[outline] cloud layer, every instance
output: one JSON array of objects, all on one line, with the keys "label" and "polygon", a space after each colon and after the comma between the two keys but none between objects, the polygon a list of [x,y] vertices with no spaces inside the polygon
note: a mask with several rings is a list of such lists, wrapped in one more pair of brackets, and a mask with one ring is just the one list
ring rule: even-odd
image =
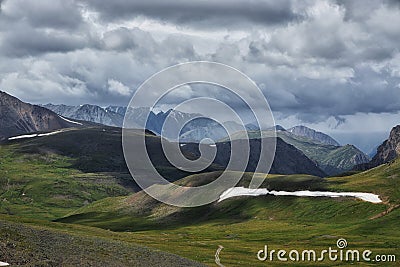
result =
[{"label": "cloud layer", "polygon": [[[400,26],[400,6],[397,1],[326,1],[193,1],[173,0],[168,2],[157,0],[141,1],[119,0],[112,1],[76,0],[1,0],[0,6],[0,88],[25,100],[37,103],[53,102],[70,104],[93,103],[102,105],[113,104],[127,104],[130,96],[143,81],[163,68],[179,63],[195,60],[210,60],[228,64],[244,72],[252,78],[262,89],[278,119],[295,118],[297,123],[324,125],[334,128],[361,114],[376,114],[384,119],[387,114],[398,114],[400,110]],[[191,91],[182,93],[186,98],[199,94]]]}]

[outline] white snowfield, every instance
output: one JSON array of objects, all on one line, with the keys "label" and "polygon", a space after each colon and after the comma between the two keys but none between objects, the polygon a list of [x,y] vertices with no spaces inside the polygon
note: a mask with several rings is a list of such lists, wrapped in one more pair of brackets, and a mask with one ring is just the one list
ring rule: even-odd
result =
[{"label": "white snowfield", "polygon": [[84,124],[74,121],[70,120],[61,116],[59,116],[60,118],[68,122],[79,125],[83,125]]},{"label": "white snowfield", "polygon": [[29,138],[39,137],[48,136],[56,134],[63,132],[62,130],[60,130],[56,131],[47,133],[37,134],[22,135],[8,138],[9,141],[13,140]]},{"label": "white snowfield", "polygon": [[379,196],[371,193],[349,192],[340,192],[318,191],[296,191],[292,192],[284,191],[270,191],[264,188],[254,189],[247,188],[241,187],[233,187],[223,192],[219,198],[218,202],[225,200],[229,198],[240,196],[259,196],[264,195],[287,196],[312,197],[329,197],[333,198],[342,197],[354,197],[368,202],[375,203],[381,203],[382,201]]},{"label": "white snowfield", "polygon": [[0,266],[9,266],[9,264],[4,262],[1,262],[0,260]]}]

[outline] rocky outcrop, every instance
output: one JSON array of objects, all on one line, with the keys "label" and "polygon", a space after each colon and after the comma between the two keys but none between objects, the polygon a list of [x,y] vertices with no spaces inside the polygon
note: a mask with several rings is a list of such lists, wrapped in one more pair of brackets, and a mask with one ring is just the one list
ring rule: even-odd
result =
[{"label": "rocky outcrop", "polygon": [[33,105],[23,102],[16,98],[4,92],[0,91],[0,140],[8,137],[26,134],[27,133],[43,131],[48,131],[77,126],[77,125],[62,118],[55,113],[45,108],[35,105]]},{"label": "rocky outcrop", "polygon": [[400,153],[400,125],[396,125],[391,131],[388,139],[381,144],[377,149],[377,153],[376,154],[369,163],[357,165],[354,169],[357,170],[366,170],[378,166],[382,164],[387,163],[399,157]]}]

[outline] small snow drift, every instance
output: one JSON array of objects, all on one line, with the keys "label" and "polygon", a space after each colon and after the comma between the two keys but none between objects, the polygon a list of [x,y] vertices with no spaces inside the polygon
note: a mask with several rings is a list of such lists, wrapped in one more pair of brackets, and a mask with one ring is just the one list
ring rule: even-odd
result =
[{"label": "small snow drift", "polygon": [[31,138],[35,137],[39,137],[48,136],[56,134],[63,132],[62,130],[57,130],[59,131],[49,132],[50,133],[34,134],[24,135],[16,136],[8,138],[9,141],[21,139]]},{"label": "small snow drift", "polygon": [[0,266],[9,266],[9,264],[5,262],[1,262],[0,260]]},{"label": "small snow drift", "polygon": [[61,116],[58,116],[65,121],[67,121],[67,122],[79,125],[83,125],[84,124],[74,121],[70,120]]},{"label": "small snow drift", "polygon": [[270,191],[264,188],[254,189],[247,188],[241,187],[234,187],[229,189],[222,193],[220,197],[218,202],[222,201],[229,198],[240,196],[259,196],[264,195],[287,196],[312,197],[329,197],[333,198],[342,197],[353,197],[372,203],[381,203],[382,201],[379,196],[371,193],[349,192],[340,192],[318,191],[296,191],[292,192],[284,191]]}]

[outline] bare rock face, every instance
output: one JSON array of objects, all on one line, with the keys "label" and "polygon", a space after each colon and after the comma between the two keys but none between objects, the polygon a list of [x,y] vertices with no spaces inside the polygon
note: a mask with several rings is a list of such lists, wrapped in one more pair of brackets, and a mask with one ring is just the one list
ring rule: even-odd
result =
[{"label": "bare rock face", "polygon": [[400,124],[392,129],[389,138],[380,145],[377,150],[377,153],[371,161],[370,163],[371,163],[376,166],[393,160],[400,155]]},{"label": "bare rock face", "polygon": [[87,104],[78,106],[56,105],[51,104],[47,104],[42,106],[64,117],[76,120],[80,120],[85,121],[92,122],[109,126],[122,127],[123,121],[124,116],[109,109],[105,109],[99,106]]},{"label": "bare rock face", "polygon": [[341,146],[338,142],[328,135],[321,132],[319,132],[304,126],[296,126],[286,130],[289,132],[297,136],[301,136],[306,137],[314,141],[316,141],[322,144],[332,145],[337,146]]},{"label": "bare rock face", "polygon": [[377,149],[377,153],[372,159],[369,163],[358,165],[354,168],[357,170],[364,170],[372,168],[391,161],[400,156],[400,125],[397,125],[392,129],[388,139],[381,144]]},{"label": "bare rock face", "polygon": [[50,131],[70,127],[77,126],[76,124],[66,121],[55,113],[45,108],[38,106],[25,103],[14,97],[4,92],[0,91],[0,140],[11,136],[15,136],[28,133],[42,131]]}]

